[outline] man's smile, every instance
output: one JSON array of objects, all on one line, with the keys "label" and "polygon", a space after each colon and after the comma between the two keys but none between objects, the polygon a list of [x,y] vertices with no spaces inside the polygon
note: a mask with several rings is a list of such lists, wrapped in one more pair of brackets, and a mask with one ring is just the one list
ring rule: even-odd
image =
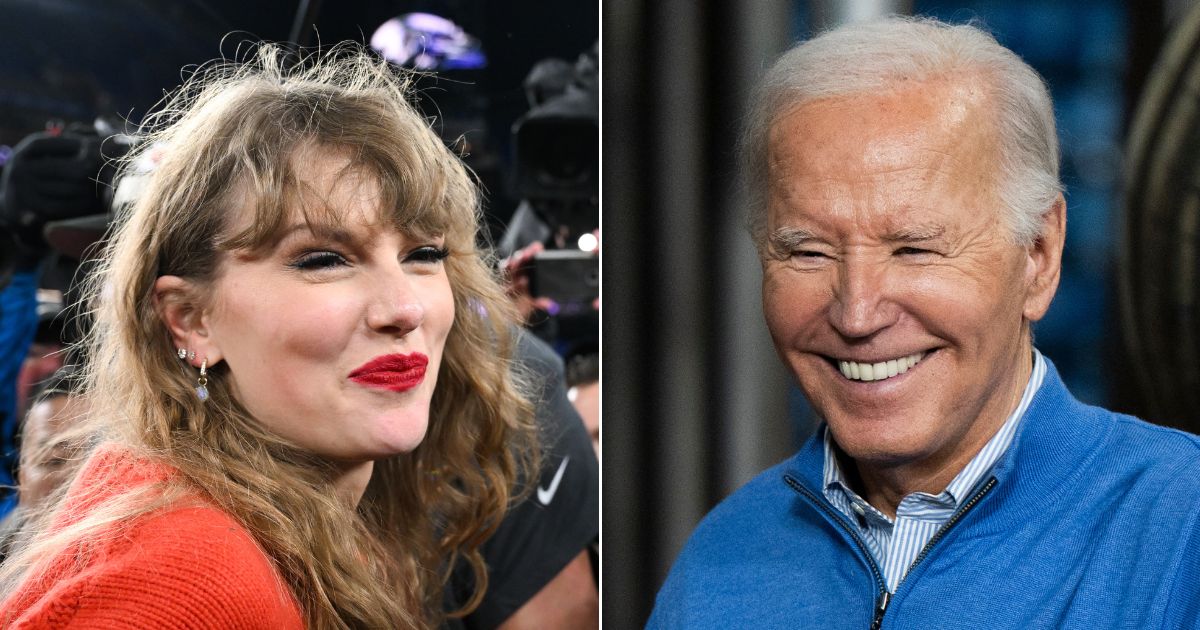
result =
[{"label": "man's smile", "polygon": [[829,357],[825,358],[848,379],[867,382],[885,380],[906,372],[918,364],[930,352],[920,351],[918,352],[893,358],[859,361]]}]

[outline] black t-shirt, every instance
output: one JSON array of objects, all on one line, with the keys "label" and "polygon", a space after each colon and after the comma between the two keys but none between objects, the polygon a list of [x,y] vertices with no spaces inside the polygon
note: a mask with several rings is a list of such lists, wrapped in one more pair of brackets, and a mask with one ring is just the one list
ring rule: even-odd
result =
[{"label": "black t-shirt", "polygon": [[[597,539],[599,524],[599,481],[598,465],[590,438],[578,414],[567,398],[562,361],[547,344],[528,333],[521,333],[518,345],[518,359],[536,379],[535,396],[536,419],[543,447],[542,471],[538,486],[507,514],[496,532],[480,549],[489,567],[489,585],[482,604],[463,620],[449,620],[446,628],[471,630],[493,628],[506,620],[550,581],[573,559]],[[469,567],[463,563],[456,569],[446,593],[447,610],[453,610],[470,595],[473,580]]]}]

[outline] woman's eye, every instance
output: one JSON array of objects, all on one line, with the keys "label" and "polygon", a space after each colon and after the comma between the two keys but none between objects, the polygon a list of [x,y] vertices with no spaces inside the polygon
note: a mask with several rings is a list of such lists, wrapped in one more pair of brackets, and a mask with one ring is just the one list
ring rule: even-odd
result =
[{"label": "woman's eye", "polygon": [[913,247],[901,247],[894,251],[895,255],[908,256],[915,255],[936,254],[931,250]]},{"label": "woman's eye", "polygon": [[292,263],[291,266],[302,271],[319,270],[348,264],[347,260],[339,254],[329,251],[317,251],[303,254]]},{"label": "woman's eye", "polygon": [[795,257],[809,259],[823,258],[827,257],[824,253],[812,250],[800,250],[792,252],[792,256]]},{"label": "woman's eye", "polygon": [[407,262],[427,263],[431,264],[440,262],[449,256],[449,250],[445,247],[425,246],[416,249],[409,253],[405,260]]}]

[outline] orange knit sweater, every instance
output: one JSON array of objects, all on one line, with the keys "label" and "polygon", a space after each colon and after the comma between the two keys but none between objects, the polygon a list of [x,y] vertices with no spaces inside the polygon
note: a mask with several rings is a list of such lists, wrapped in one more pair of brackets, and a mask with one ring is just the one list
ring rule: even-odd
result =
[{"label": "orange knit sweater", "polygon": [[[26,629],[75,628],[116,629],[303,629],[302,612],[267,555],[230,515],[198,499],[140,517],[109,539],[94,542],[85,557],[66,552],[38,564],[0,607],[0,626]],[[105,500],[139,485],[161,481],[179,473],[172,468],[132,456],[127,450],[110,447],[99,450],[85,466],[68,492],[67,503],[51,529],[69,524]]]}]

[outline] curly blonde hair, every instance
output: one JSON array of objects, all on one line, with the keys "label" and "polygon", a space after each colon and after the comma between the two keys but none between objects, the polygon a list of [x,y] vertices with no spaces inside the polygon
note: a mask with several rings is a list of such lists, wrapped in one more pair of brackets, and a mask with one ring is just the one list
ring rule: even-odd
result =
[{"label": "curly blonde hair", "polygon": [[[85,387],[91,410],[82,433],[90,444],[114,440],[180,470],[175,486],[129,494],[60,532],[38,536],[4,567],[10,586],[38,560],[197,490],[244,525],[275,563],[302,608],[309,627],[427,627],[442,622],[442,591],[454,563],[465,560],[473,567],[478,588],[460,615],[477,606],[488,581],[478,547],[496,527],[520,483],[536,470],[536,441],[526,389],[513,361],[515,318],[487,252],[476,243],[480,214],[477,187],[464,166],[409,103],[410,78],[355,46],[292,59],[276,45],[261,45],[245,63],[219,62],[200,69],[143,122],[147,137],[125,168],[151,158],[157,162],[134,203],[120,211],[99,267],[89,285],[94,323],[85,344],[88,356]],[[269,432],[246,411],[229,388],[224,363],[211,370],[206,404],[193,395],[195,373],[176,360],[173,342],[151,299],[156,278],[177,275],[203,287],[212,285],[224,252],[271,248],[291,215],[304,211],[308,222],[337,222],[337,216],[316,216],[293,203],[303,178],[293,157],[310,147],[350,155],[352,168],[375,179],[388,222],[406,233],[443,235],[450,254],[445,263],[456,311],[433,398],[428,435],[414,451],[379,461],[357,511],[338,500],[325,465],[315,456]],[[231,234],[231,210],[246,195],[255,216],[248,229]]]}]

